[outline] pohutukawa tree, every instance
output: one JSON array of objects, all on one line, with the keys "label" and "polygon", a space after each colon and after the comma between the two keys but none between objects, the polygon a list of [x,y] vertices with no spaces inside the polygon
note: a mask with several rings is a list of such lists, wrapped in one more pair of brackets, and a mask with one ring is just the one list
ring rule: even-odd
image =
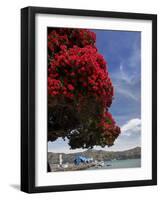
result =
[{"label": "pohutukawa tree", "polygon": [[48,31],[48,141],[55,141],[58,137],[62,137],[63,139],[68,138],[71,149],[80,148],[91,148],[96,145],[104,147],[105,145],[111,146],[120,133],[120,129],[116,124],[112,116],[109,111],[114,95],[114,89],[107,69],[107,65],[102,55],[98,51],[95,45],[96,37],[94,32],[84,29],[54,28],[50,28]]}]

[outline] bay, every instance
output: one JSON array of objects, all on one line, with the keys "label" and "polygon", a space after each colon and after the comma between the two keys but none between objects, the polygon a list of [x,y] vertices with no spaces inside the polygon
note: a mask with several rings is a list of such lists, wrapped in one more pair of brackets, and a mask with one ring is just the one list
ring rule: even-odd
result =
[{"label": "bay", "polygon": [[104,162],[104,166],[100,167],[92,167],[85,170],[101,169],[112,169],[127,168],[137,168],[141,167],[141,159],[127,159],[125,160],[116,160],[106,161]]}]

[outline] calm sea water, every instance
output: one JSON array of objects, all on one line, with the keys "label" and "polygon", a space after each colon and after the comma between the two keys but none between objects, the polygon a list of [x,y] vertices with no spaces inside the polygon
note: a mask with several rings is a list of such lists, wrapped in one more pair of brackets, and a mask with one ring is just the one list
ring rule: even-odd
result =
[{"label": "calm sea water", "polygon": [[99,169],[110,169],[125,168],[136,168],[141,167],[141,159],[127,159],[125,160],[116,160],[106,161],[104,166],[102,167],[97,168],[93,167],[86,170]]}]

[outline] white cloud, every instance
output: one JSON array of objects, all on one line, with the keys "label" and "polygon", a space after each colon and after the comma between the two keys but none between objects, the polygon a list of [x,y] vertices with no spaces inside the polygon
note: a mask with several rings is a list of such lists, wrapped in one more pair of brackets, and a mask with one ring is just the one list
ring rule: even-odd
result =
[{"label": "white cloud", "polygon": [[121,133],[114,143],[114,145],[113,146],[109,148],[105,147],[107,151],[119,151],[126,150],[139,146],[141,146],[141,120],[138,118],[134,118],[130,120],[121,127]]},{"label": "white cloud", "polygon": [[119,68],[120,70],[120,76],[121,74],[120,79],[124,81],[128,84],[132,84],[132,78],[124,72],[124,67],[121,63]]},{"label": "white cloud", "polygon": [[122,87],[124,86],[120,87],[120,85],[119,85],[116,90],[117,90],[117,93],[124,95],[124,96],[133,100],[138,101],[139,100],[137,96],[132,92],[134,91],[127,90],[129,89]]},{"label": "white cloud", "polygon": [[119,66],[117,66],[118,71],[112,74],[111,75],[115,88],[117,94],[124,96],[124,97],[132,100],[137,102],[140,101],[140,88],[139,84],[140,80],[140,69],[141,65],[140,60],[141,58],[140,45],[139,45],[137,40],[135,41],[133,41],[130,54],[126,59],[124,58],[119,59],[121,60]]},{"label": "white cloud", "polygon": [[129,67],[135,68],[139,66],[140,66],[141,54],[141,49],[140,44],[139,46],[137,41],[135,41],[132,48],[133,52],[129,58],[127,62]]},{"label": "white cloud", "polygon": [[137,102],[140,101],[140,86],[138,85],[140,81],[140,75],[136,75],[134,71],[132,72],[134,73],[127,72],[126,68],[124,64],[120,64],[119,69],[118,71],[112,74],[111,75],[111,76],[114,86],[116,93],[125,97],[126,98],[130,99]]},{"label": "white cloud", "polygon": [[133,136],[140,135],[141,127],[141,119],[137,118],[129,120],[126,124],[124,124],[121,128],[121,134],[125,136]]}]

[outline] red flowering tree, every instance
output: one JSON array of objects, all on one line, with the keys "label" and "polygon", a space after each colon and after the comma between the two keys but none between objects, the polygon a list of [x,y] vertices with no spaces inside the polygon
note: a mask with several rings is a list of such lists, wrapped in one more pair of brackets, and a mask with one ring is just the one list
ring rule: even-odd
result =
[{"label": "red flowering tree", "polygon": [[79,148],[91,148],[96,145],[104,147],[106,145],[111,146],[120,133],[120,129],[116,124],[112,116],[108,110],[111,105],[114,94],[114,89],[107,69],[107,65],[102,55],[98,51],[95,45],[96,35],[91,31],[84,29],[54,28],[50,28],[48,31],[48,141],[55,141],[58,137],[67,138],[69,139],[69,144],[72,149]]}]

